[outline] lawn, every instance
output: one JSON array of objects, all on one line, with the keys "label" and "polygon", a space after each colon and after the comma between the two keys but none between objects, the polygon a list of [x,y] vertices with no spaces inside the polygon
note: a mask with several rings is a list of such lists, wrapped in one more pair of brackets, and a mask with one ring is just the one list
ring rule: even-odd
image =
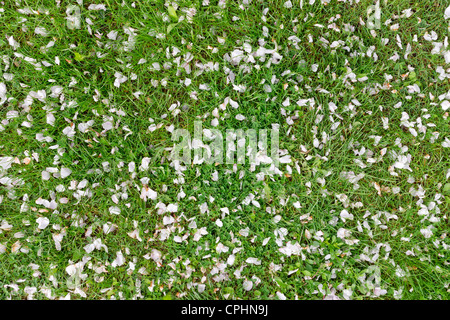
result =
[{"label": "lawn", "polygon": [[[366,0],[218,0],[177,1],[83,0],[0,0],[0,235],[0,299],[303,299],[450,299],[450,109],[450,7],[441,0],[381,0],[379,4]],[[185,141],[190,160],[176,158],[174,151]],[[222,142],[224,155],[208,158],[220,148],[214,142]],[[258,143],[251,146],[250,131],[258,132]],[[251,152],[258,151],[256,164],[251,162]],[[241,148],[229,159],[224,153]],[[238,161],[239,150],[244,151],[244,161]],[[261,129],[268,133],[264,143]],[[278,140],[278,150],[270,151]]]}]

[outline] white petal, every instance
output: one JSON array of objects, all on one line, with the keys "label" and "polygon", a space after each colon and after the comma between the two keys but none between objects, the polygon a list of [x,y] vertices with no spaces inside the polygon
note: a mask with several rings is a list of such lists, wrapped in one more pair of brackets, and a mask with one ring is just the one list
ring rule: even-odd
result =
[{"label": "white petal", "polygon": [[109,208],[109,212],[112,214],[119,215],[121,212],[120,208],[116,207],[118,206],[114,206]]},{"label": "white petal", "polygon": [[245,280],[243,284],[243,286],[244,290],[249,291],[251,290],[253,286],[253,282],[248,280]]},{"label": "white petal", "polygon": [[450,6],[448,6],[444,13],[444,19],[450,19]]},{"label": "white petal", "polygon": [[61,168],[61,178],[63,178],[63,179],[69,176],[72,172],[70,169],[66,168]]},{"label": "white petal", "polygon": [[41,229],[41,230],[46,228],[49,224],[49,219],[45,217],[39,217],[36,221],[38,224],[38,228]]}]

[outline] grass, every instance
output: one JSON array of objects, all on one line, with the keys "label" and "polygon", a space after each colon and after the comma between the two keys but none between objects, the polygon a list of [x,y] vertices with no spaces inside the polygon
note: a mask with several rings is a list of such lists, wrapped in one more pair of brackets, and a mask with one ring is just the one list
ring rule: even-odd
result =
[{"label": "grass", "polygon": [[[445,6],[440,1],[393,1],[381,5],[381,28],[371,31],[364,23],[371,1],[302,1],[292,1],[292,9],[282,1],[217,2],[187,1],[171,2],[178,18],[170,18],[167,1],[83,1],[80,30],[66,27],[66,1],[0,1],[2,28],[0,32],[0,82],[7,87],[6,100],[0,107],[0,160],[10,157],[18,160],[0,174],[0,293],[1,299],[284,299],[449,299],[449,156],[448,141],[450,130],[448,113],[441,104],[450,88],[448,77],[440,79],[437,67],[449,68],[442,54],[432,54],[433,42],[444,42],[450,23],[444,18]],[[281,165],[282,175],[261,176],[248,165],[188,165],[178,171],[170,159],[171,134],[166,128],[194,130],[194,121],[202,120],[203,128],[211,129],[216,107],[219,114],[217,129],[223,133],[228,129],[270,129],[272,123],[280,124],[280,148],[290,153],[291,163]],[[262,59],[254,54],[261,46],[269,50],[276,48],[281,60]],[[401,155],[411,155],[410,170],[393,167]],[[157,192],[157,199],[145,201],[139,196],[145,186]],[[179,205],[176,212],[158,213],[158,203]],[[233,65],[229,60],[234,50],[242,50],[246,57]],[[240,106],[219,109],[227,96]],[[85,247],[98,239],[105,245],[90,252]],[[72,172],[66,179],[52,174],[68,167]],[[39,230],[37,218],[48,218],[49,225]],[[116,87],[116,72],[128,78]],[[138,170],[144,158],[149,158],[148,170]],[[91,4],[104,4],[105,10],[89,10]],[[196,12],[190,22],[185,9],[195,8]],[[439,38],[429,41],[423,37],[435,31]],[[287,255],[285,250],[289,244],[300,250]],[[37,27],[46,28],[46,37],[35,33]],[[94,121],[84,133],[78,125]],[[52,86],[61,86],[61,94],[52,94]],[[345,209],[354,219],[339,218]],[[360,178],[356,183],[348,180],[352,173]],[[54,240],[63,235],[59,251]],[[65,135],[72,125],[76,133],[72,136]],[[43,171],[51,172],[49,180],[43,180]],[[120,214],[111,214],[111,207],[119,207]],[[23,8],[31,8],[35,13],[23,14]],[[38,100],[39,90],[44,90],[46,97]],[[41,200],[56,201],[56,208]],[[11,46],[11,35],[20,46]],[[239,113],[247,118],[241,121],[235,119]],[[202,227],[207,233],[197,238]],[[210,177],[217,170],[217,182]],[[352,235],[341,236],[345,228]],[[105,131],[108,121],[114,128]],[[126,41],[135,42],[128,50]],[[39,134],[52,140],[39,140]],[[199,208],[206,203],[208,212]]]}]

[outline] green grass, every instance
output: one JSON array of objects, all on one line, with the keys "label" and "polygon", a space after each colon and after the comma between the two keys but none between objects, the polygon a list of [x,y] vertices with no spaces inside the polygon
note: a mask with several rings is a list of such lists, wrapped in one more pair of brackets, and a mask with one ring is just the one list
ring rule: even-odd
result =
[{"label": "green grass", "polygon": [[[10,156],[18,160],[0,174],[0,299],[58,299],[69,296],[73,299],[278,299],[284,295],[288,299],[449,299],[449,255],[450,161],[448,112],[440,105],[450,89],[449,78],[440,79],[437,67],[449,68],[442,54],[432,54],[433,42],[443,42],[449,34],[449,20],[444,19],[445,6],[442,1],[391,1],[381,5],[381,27],[374,32],[361,24],[372,1],[301,1],[292,1],[292,8],[287,8],[284,1],[208,1],[172,1],[179,21],[169,16],[167,1],[85,1],[81,8],[81,28],[70,30],[66,25],[67,1],[0,1],[0,83],[6,84],[6,100],[0,107],[0,161]],[[258,178],[259,169],[251,170],[250,165],[189,165],[177,172],[170,160],[171,135],[166,126],[193,131],[197,119],[210,129],[215,108],[220,114],[218,128],[224,135],[227,129],[270,129],[272,124],[280,124],[280,148],[288,151],[292,161],[279,167],[283,174]],[[261,47],[276,49],[282,60],[266,65],[273,57],[267,53],[265,61],[244,59],[235,66],[227,60],[233,51],[251,47],[252,54]],[[70,168],[70,177],[41,179],[46,168]],[[393,168],[399,155],[411,155],[410,169]],[[144,185],[157,192],[157,199],[144,201],[139,196]],[[158,214],[157,204],[178,204],[178,212]],[[227,96],[239,104],[238,108],[219,109]],[[134,30],[134,49],[125,49],[129,28]],[[295,244],[302,250],[289,256],[279,249]],[[350,172],[363,175],[355,185],[342,176]],[[84,250],[98,238],[108,249]],[[119,250],[126,260],[122,265],[112,266]],[[46,217],[50,224],[40,231],[36,219]],[[115,87],[116,71],[129,79]],[[57,209],[46,208],[41,200],[57,201]],[[84,134],[77,126],[92,120],[92,126]],[[353,215],[353,221],[339,219],[343,209]],[[90,3],[103,4],[107,10],[88,10]],[[191,23],[185,16],[188,8],[197,9]],[[46,92],[46,99],[29,98],[41,89]],[[148,170],[139,171],[143,158],[150,158]],[[438,38],[428,42],[423,35],[436,31]],[[404,123],[405,114],[418,135],[414,135]],[[71,138],[62,132],[73,125],[76,132]],[[64,232],[59,251],[53,238]],[[52,96],[52,86],[61,86],[62,94]],[[36,27],[44,27],[48,36],[35,34]],[[259,205],[242,202],[251,194]],[[193,239],[202,227],[208,232],[199,239]],[[341,239],[342,228],[352,231],[350,236]],[[216,251],[218,243],[229,248],[225,253]],[[110,214],[110,207],[120,207],[120,215]],[[422,231],[431,226],[432,236],[425,238]],[[38,12],[27,15],[20,10],[28,7]],[[38,140],[38,134],[53,138],[50,142]],[[106,224],[115,224],[116,230],[106,233]],[[8,40],[12,35],[20,47],[14,48]],[[417,214],[423,206],[429,208],[426,216]],[[53,126],[47,122],[49,112],[55,116]],[[253,281],[252,289],[245,290],[244,281]],[[104,132],[104,123],[111,122],[114,128]],[[208,212],[202,214],[199,207],[207,202]],[[118,31],[116,40],[106,37],[112,31]],[[261,264],[248,263],[247,258],[257,258]],[[350,81],[349,73],[364,81]],[[129,172],[129,163],[135,163],[135,172]],[[88,181],[85,187],[76,189],[82,180]],[[239,113],[247,118],[241,121],[234,119]],[[141,241],[129,235],[136,230]],[[157,251],[161,260],[149,258]],[[409,18],[404,15],[406,9],[413,10]],[[70,273],[76,263],[80,272]],[[164,225],[170,215],[176,220]],[[217,68],[200,70],[209,64]],[[173,115],[173,103],[180,112]],[[19,116],[7,119],[15,110]],[[217,182],[210,177],[217,170]],[[412,49],[405,59],[408,43]],[[151,125],[162,125],[150,132]],[[398,53],[398,61],[389,59]],[[421,92],[412,92],[415,84]],[[244,93],[235,89],[244,85]],[[249,235],[240,235],[248,227]],[[167,239],[160,238],[169,229]]]}]

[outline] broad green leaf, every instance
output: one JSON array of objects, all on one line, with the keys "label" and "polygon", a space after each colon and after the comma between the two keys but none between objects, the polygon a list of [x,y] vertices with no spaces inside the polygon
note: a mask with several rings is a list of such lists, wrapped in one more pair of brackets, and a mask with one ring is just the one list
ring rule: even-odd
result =
[{"label": "broad green leaf", "polygon": [[443,188],[443,193],[446,194],[450,194],[450,183],[446,183]]},{"label": "broad green leaf", "polygon": [[264,196],[267,202],[268,200],[269,202],[271,195],[271,189],[267,183],[264,183]]},{"label": "broad green leaf", "polygon": [[171,18],[175,21],[178,21],[178,16],[177,16],[175,8],[171,6],[169,6],[168,9],[168,13]]},{"label": "broad green leaf", "polygon": [[82,55],[77,52],[75,52],[75,56],[74,58],[75,60],[80,62],[84,60],[85,56]]},{"label": "broad green leaf", "polygon": [[171,23],[173,24],[169,24],[167,28],[167,34],[169,34],[172,29],[178,24],[176,23]]}]

